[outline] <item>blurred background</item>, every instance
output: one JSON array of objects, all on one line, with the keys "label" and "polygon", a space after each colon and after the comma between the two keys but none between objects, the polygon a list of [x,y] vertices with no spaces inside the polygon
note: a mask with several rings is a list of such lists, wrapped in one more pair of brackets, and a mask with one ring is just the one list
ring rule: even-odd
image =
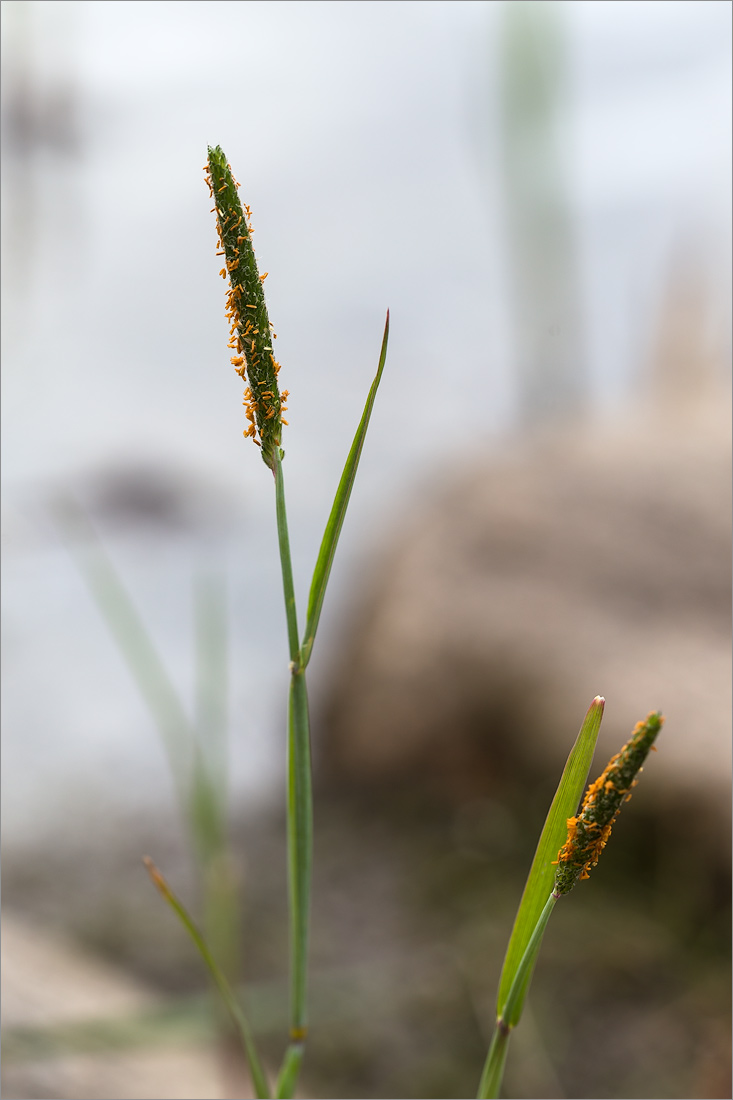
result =
[{"label": "blurred background", "polygon": [[208,143],[223,145],[250,207],[290,404],[285,467],[297,589],[304,601],[323,527],[376,364],[386,307],[392,312],[389,354],[310,669],[317,794],[312,1037],[304,1096],[472,1096],[488,1040],[502,954],[539,830],[569,747],[594,694],[608,698],[596,771],[651,708],[668,714],[659,748],[593,879],[557,912],[507,1071],[506,1096],[715,1097],[730,1095],[729,1007],[730,699],[731,6],[723,2],[519,2],[19,2],[2,4],[3,492],[3,623],[4,1095],[19,1097],[187,1097],[243,1094],[240,1068],[214,1038],[200,964],[147,881],[139,857],[149,852],[196,909],[207,902],[155,723],[88,581],[104,545],[185,705],[195,710],[201,661],[200,592],[209,584],[218,632],[217,737],[228,726],[230,870],[244,917],[238,937],[256,1025],[274,1067],[287,1013],[283,790],[287,656],[270,478],[242,430],[241,383],[230,366],[213,220],[202,173]]}]

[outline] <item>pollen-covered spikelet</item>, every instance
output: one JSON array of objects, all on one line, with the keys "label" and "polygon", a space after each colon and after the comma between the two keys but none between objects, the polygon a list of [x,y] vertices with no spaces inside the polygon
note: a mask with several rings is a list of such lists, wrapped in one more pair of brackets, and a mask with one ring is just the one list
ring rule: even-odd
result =
[{"label": "pollen-covered spikelet", "polygon": [[558,897],[569,892],[578,880],[587,879],[591,870],[597,863],[610,835],[612,826],[624,802],[631,798],[631,788],[636,785],[638,775],[664,720],[660,712],[651,712],[644,721],[637,723],[627,744],[611,760],[603,772],[587,790],[578,816],[567,819],[568,836],[556,859],[557,868],[553,892]]},{"label": "pollen-covered spikelet", "polygon": [[263,460],[272,469],[274,462],[274,448],[280,446],[282,425],[287,423],[282,417],[288,392],[279,393],[277,378],[280,366],[275,359],[273,349],[274,334],[268,316],[262,284],[267,275],[259,275],[251,237],[250,211],[246,204],[243,210],[237,191],[238,187],[221,147],[208,148],[208,163],[204,170],[215,206],[218,233],[217,254],[224,257],[224,265],[219,274],[230,282],[226,302],[226,315],[230,325],[229,347],[235,352],[231,359],[236,371],[248,385],[243,394],[248,425],[244,432],[245,437],[251,436],[261,448]]}]

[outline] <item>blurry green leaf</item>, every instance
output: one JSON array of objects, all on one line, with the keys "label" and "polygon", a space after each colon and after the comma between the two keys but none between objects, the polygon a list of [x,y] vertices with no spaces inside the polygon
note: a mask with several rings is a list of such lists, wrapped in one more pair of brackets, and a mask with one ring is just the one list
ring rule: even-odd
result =
[{"label": "blurry green leaf", "polygon": [[54,515],[67,546],[78,566],[82,575],[122,654],[159,731],[166,751],[182,807],[187,810],[192,750],[195,740],[194,729],[149,632],[86,513],[70,496],[63,496],[54,501]]}]

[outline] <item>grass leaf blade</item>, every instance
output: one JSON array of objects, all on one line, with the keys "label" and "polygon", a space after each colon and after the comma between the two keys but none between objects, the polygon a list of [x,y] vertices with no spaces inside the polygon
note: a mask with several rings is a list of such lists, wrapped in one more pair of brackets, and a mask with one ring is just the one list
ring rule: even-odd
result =
[{"label": "grass leaf blade", "polygon": [[501,1015],[497,1020],[477,1095],[477,1100],[494,1100],[499,1097],[511,1030],[511,1024],[507,1022],[514,1017],[516,1000],[525,998],[546,927],[557,900],[552,892],[545,905],[517,969]]},{"label": "grass leaf blade", "polygon": [[143,861],[153,882],[165,900],[174,911],[189,934],[200,954],[230,1014],[240,1036],[248,1062],[258,1100],[270,1100],[270,1090],[257,1053],[251,1029],[247,1020],[232,989],[212,955],[205,941],[182,902],[173,892],[163,876],[149,857],[145,857]]},{"label": "grass leaf blade", "polygon": [[275,1092],[277,1100],[288,1100],[293,1097],[304,1052],[304,1043],[291,1043],[287,1048],[277,1082]]},{"label": "grass leaf blade", "polygon": [[312,580],[307,611],[307,619],[301,654],[302,668],[307,665],[315,637],[336,548],[344,520],[360,459],[376,395],[381,379],[386,359],[389,331],[389,314],[388,310],[379,360],[378,370],[369,392],[363,414],[355,435],[338,487],[319,552]]},{"label": "grass leaf blade", "polygon": [[555,872],[553,863],[567,836],[567,819],[576,812],[590,768],[603,714],[604,699],[598,695],[593,701],[586,715],[575,743],[569,755],[540,837],[522,897],[508,946],[501,975],[497,1003],[497,1014],[509,1026],[515,1026],[521,1016],[525,996],[531,980],[532,968],[524,975],[521,991],[512,995],[511,1020],[503,1016],[507,1001],[525,953],[553,887]]},{"label": "grass leaf blade", "polygon": [[227,803],[228,752],[227,734],[228,664],[227,607],[225,574],[202,568],[194,578],[193,594],[196,656],[195,667],[196,698],[195,723],[198,744],[210,774],[212,785],[222,806]]}]

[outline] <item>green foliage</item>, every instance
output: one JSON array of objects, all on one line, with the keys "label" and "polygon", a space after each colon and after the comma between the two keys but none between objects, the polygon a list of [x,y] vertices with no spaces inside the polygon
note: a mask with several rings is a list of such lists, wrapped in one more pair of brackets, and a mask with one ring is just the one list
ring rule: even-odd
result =
[{"label": "green foliage", "polygon": [[338,541],[353,487],[373,407],[385,364],[389,335],[389,311],[387,314],[377,373],[370,389],[364,410],[341,477],[321,545],[313,575],[308,603],[306,628],[301,651],[301,661],[304,668],[308,664],[319,621],[326,589]]},{"label": "green foliage", "polygon": [[251,1073],[258,1100],[269,1100],[271,1094],[255,1046],[250,1026],[232,989],[183,903],[173,892],[160,872],[149,857],[145,857],[144,862],[153,882],[165,900],[170,906],[190,936],[201,956],[241,1038]]},{"label": "green foliage", "polygon": [[[547,924],[558,899],[569,891],[579,878],[588,877],[588,869],[596,864],[610,833],[612,823],[625,801],[663,723],[662,714],[654,712],[636,726],[628,743],[612,759],[602,774],[588,789],[579,819],[569,812],[576,808],[589,768],[603,715],[604,699],[596,697],[590,707],[567,762],[542,832],[510,939],[500,981],[497,1003],[497,1021],[478,1090],[478,1100],[488,1100],[499,1096],[511,1031],[519,1022]],[[558,846],[564,838],[565,842],[558,852]]]},{"label": "green foliage", "polygon": [[505,1017],[506,1002],[520,964],[552,888],[555,874],[554,862],[567,833],[567,819],[573,815],[578,806],[591,764],[600,728],[605,700],[598,695],[593,701],[586,715],[575,743],[569,755],[540,837],[517,914],[507,950],[500,980],[497,1002],[497,1016],[513,1027],[519,1020],[531,973],[527,975],[527,986],[514,1005],[511,1019]]},{"label": "green foliage", "polygon": [[[227,298],[232,363],[248,385],[245,396],[249,426],[243,435],[253,437],[274,477],[275,507],[290,659],[287,818],[290,925],[290,1034],[274,1090],[278,1099],[294,1096],[305,1051],[308,1028],[308,962],[313,844],[313,808],[310,729],[306,676],[336,550],[351,495],[386,358],[389,333],[388,312],[377,369],[336,492],[312,576],[304,636],[299,636],[282,464],[281,436],[287,391],[280,393],[272,344],[274,338],[252,244],[249,208],[240,204],[236,183],[222,149],[209,147],[207,178],[214,200],[220,244],[226,263],[220,274],[230,282]],[[258,1098],[271,1096],[247,1018],[226,975],[234,972],[237,918],[226,846],[226,638],[223,593],[212,577],[200,582],[197,591],[197,720],[190,722],[142,621],[84,515],[70,504],[61,513],[64,529],[86,534],[87,553],[79,555],[80,565],[160,729],[197,856],[207,903],[207,940],[150,859],[145,860],[152,879],[193,940],[241,1038]],[[478,1097],[499,1097],[511,1030],[519,1023],[547,923],[557,901],[596,864],[616,815],[631,789],[664,719],[655,711],[634,729],[631,739],[589,789],[579,816],[575,816],[597,742],[605,701],[598,695],[592,702],[568,758],[540,837],[510,938],[499,983],[496,1026],[480,1082]]]}]

